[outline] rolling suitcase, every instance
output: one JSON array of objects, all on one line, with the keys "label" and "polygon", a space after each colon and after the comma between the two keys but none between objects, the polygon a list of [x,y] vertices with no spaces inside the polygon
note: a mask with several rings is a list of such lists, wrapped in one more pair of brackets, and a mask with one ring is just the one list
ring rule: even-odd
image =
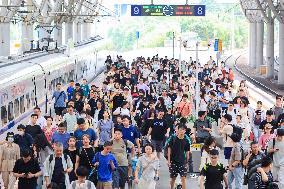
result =
[{"label": "rolling suitcase", "polygon": [[201,161],[201,152],[202,144],[192,144],[191,147],[192,165],[193,163],[193,173],[199,173],[200,171],[199,169]]}]

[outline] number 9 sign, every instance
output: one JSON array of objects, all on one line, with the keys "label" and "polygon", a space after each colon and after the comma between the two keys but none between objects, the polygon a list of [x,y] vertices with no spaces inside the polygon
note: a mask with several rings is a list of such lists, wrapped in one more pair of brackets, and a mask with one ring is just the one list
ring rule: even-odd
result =
[{"label": "number 9 sign", "polygon": [[141,16],[142,15],[141,13],[142,9],[141,11],[142,7],[141,5],[131,5],[131,16]]},{"label": "number 9 sign", "polygon": [[194,12],[195,16],[205,16],[205,9],[206,11],[205,5],[198,5],[194,6]]}]

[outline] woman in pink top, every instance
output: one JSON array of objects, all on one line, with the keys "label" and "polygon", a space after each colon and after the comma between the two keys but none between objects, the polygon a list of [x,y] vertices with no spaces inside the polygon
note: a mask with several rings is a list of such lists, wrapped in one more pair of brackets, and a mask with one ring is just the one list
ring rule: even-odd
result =
[{"label": "woman in pink top", "polygon": [[51,116],[50,116],[45,119],[47,120],[46,123],[47,125],[46,126],[42,128],[42,130],[46,137],[49,143],[50,142],[51,144],[51,140],[53,135],[56,130],[55,126],[54,128],[52,123],[53,121],[53,120]]},{"label": "woman in pink top", "polygon": [[268,123],[268,124],[265,125],[264,132],[260,137],[259,140],[259,142],[258,142],[261,147],[262,150],[265,151],[267,147],[268,142],[275,137],[275,136],[272,131],[272,125]]}]

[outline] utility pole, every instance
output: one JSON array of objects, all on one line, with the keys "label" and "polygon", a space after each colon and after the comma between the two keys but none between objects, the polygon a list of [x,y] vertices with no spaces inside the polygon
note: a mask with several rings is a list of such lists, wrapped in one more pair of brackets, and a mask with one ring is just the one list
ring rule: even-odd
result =
[{"label": "utility pole", "polygon": [[171,33],[173,34],[173,58],[175,58],[175,51],[174,53],[175,47],[174,48],[175,42],[175,32]]}]

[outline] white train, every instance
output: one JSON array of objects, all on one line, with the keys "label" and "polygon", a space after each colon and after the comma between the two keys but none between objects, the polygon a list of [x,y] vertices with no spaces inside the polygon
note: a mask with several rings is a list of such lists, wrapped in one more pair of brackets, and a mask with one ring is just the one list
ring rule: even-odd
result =
[{"label": "white train", "polygon": [[0,104],[1,110],[0,115],[1,119],[0,128],[0,140],[3,140],[6,132],[12,130],[14,131],[17,125],[28,118],[32,114],[34,106],[40,106],[43,115],[49,113],[50,109],[48,104],[48,100],[55,89],[56,83],[62,83],[63,87],[67,85],[71,79],[78,81],[85,78],[89,81],[93,80],[96,76],[104,70],[104,60],[106,56],[101,53],[96,54],[95,50],[97,43],[97,39],[91,39],[84,43],[76,46],[75,46],[73,51],[70,52],[69,56],[61,53],[52,54],[36,58],[28,59],[21,61],[12,62],[5,64],[0,62]]}]

